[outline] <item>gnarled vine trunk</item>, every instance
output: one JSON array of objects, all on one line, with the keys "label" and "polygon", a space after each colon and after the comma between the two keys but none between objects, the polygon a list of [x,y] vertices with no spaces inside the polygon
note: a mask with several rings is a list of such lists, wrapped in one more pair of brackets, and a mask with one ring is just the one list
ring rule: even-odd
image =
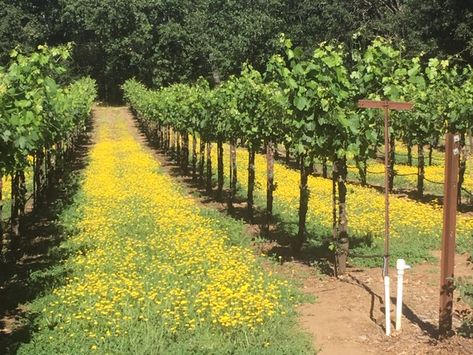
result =
[{"label": "gnarled vine trunk", "polygon": [[328,159],[324,158],[322,160],[322,174],[323,178],[327,178],[328,176],[327,160]]},{"label": "gnarled vine trunk", "polygon": [[179,132],[177,132],[175,133],[176,145],[176,161],[178,166],[182,165],[181,164],[181,136]]},{"label": "gnarled vine trunk", "polygon": [[346,157],[338,160],[333,164],[337,164],[337,171],[338,203],[338,211],[337,238],[336,259],[337,275],[343,275],[346,270],[346,266],[349,249],[348,226],[346,203],[347,189],[346,187],[347,171]]},{"label": "gnarled vine trunk", "polygon": [[181,164],[184,174],[186,174],[186,176],[188,172],[189,154],[189,136],[187,132],[184,132],[181,134],[182,138],[182,155]]},{"label": "gnarled vine trunk", "polygon": [[230,143],[230,185],[229,204],[229,208],[233,208],[233,203],[236,196],[237,182],[237,171],[236,148],[236,140],[231,138]]},{"label": "gnarled vine trunk", "polygon": [[169,127],[170,147],[171,154],[172,156],[175,152],[175,133],[171,127]]},{"label": "gnarled vine trunk", "polygon": [[272,141],[268,141],[266,145],[266,149],[267,171],[267,195],[266,218],[266,224],[268,227],[271,221],[271,217],[273,212],[273,191],[275,190],[274,181],[274,145]]},{"label": "gnarled vine trunk", "polygon": [[424,186],[425,168],[425,164],[424,153],[423,144],[418,144],[418,163],[417,184],[417,193],[419,198],[423,197]]},{"label": "gnarled vine trunk", "polygon": [[[361,158],[361,159],[357,157],[356,159],[355,157],[355,163],[357,167],[361,184],[362,186],[366,186],[367,184],[367,158],[365,157]],[[334,172],[335,170],[335,165],[334,167]]]},{"label": "gnarled vine trunk", "polygon": [[251,145],[248,149],[249,154],[248,157],[248,183],[247,200],[248,218],[251,224],[253,222],[254,212],[254,197],[255,175],[255,149]]},{"label": "gnarled vine trunk", "polygon": [[432,166],[432,162],[433,158],[432,160],[433,152],[433,145],[431,144],[429,144],[428,162],[429,166]]},{"label": "gnarled vine trunk", "polygon": [[288,165],[290,162],[290,149],[288,144],[286,144],[284,145],[285,149],[285,163]]},{"label": "gnarled vine trunk", "polygon": [[338,276],[338,268],[337,264],[338,260],[336,250],[338,246],[338,211],[337,209],[338,205],[337,192],[338,170],[338,166],[334,163],[332,171],[332,232],[334,251],[333,255],[334,269],[334,273],[337,278]]},{"label": "gnarled vine trunk", "polygon": [[195,132],[192,137],[192,171],[193,179],[196,179],[197,175],[197,144]]},{"label": "gnarled vine trunk", "polygon": [[206,156],[207,164],[207,174],[206,189],[209,194],[212,190],[212,161],[211,156],[212,144],[211,142],[207,142],[206,144],[207,148],[207,158]]},{"label": "gnarled vine trunk", "polygon": [[0,254],[2,253],[3,247],[3,236],[4,232],[3,217],[3,175],[0,171]]},{"label": "gnarled vine trunk", "polygon": [[407,144],[407,164],[408,166],[412,166],[412,146],[409,142],[409,144]]},{"label": "gnarled vine trunk", "polygon": [[167,126],[165,130],[165,147],[164,147],[166,152],[170,150],[171,148],[171,130],[169,126]]},{"label": "gnarled vine trunk", "polygon": [[220,139],[218,139],[217,144],[217,172],[218,176],[217,177],[217,194],[219,199],[221,199],[223,191],[224,180],[224,176],[223,147],[223,141]]},{"label": "gnarled vine trunk", "polygon": [[308,178],[310,171],[306,166],[305,156],[300,156],[300,163],[299,167],[300,171],[300,188],[299,211],[298,228],[298,232],[297,236],[293,240],[292,246],[295,252],[300,252],[304,243],[306,239],[306,219],[308,208],[309,195],[308,182]]},{"label": "gnarled vine trunk", "polygon": [[[46,148],[45,157],[45,188],[49,187],[52,183],[52,170],[51,154],[49,148]],[[45,195],[46,197],[47,200],[47,195]]]},{"label": "gnarled vine trunk", "polygon": [[19,244],[20,226],[20,198],[20,175],[17,171],[12,175],[11,184],[11,208],[10,225],[11,231],[10,250],[15,250]]},{"label": "gnarled vine trunk", "polygon": [[206,146],[205,142],[201,137],[200,142],[200,148],[199,157],[200,155],[199,164],[199,177],[201,182],[203,183],[204,179],[205,155],[205,146]]},{"label": "gnarled vine trunk", "polygon": [[459,173],[457,191],[457,205],[460,206],[462,202],[461,194],[462,192],[462,187],[464,182],[464,178],[466,170],[467,157],[465,149],[465,133],[462,133],[460,137],[460,141],[459,168]]}]

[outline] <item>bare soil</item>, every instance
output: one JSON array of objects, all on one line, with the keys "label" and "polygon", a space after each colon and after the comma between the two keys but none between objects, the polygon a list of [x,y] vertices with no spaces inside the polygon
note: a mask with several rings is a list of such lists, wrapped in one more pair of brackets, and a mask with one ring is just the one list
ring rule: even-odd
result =
[{"label": "bare soil", "polygon": [[[364,354],[368,353],[407,354],[473,354],[473,340],[455,335],[443,341],[437,341],[439,290],[439,265],[425,263],[405,272],[402,329],[398,333],[394,329],[396,282],[396,270],[391,270],[391,316],[393,333],[391,337],[385,336],[384,321],[384,291],[383,280],[380,269],[361,269],[351,268],[345,277],[338,279],[331,277],[308,277],[304,283],[304,292],[312,293],[317,296],[317,303],[300,305],[300,324],[315,336],[314,343],[321,350],[321,354]],[[457,255],[455,276],[464,276],[472,274],[465,255]],[[455,312],[454,327],[458,328],[461,324],[460,314],[469,307],[457,300],[454,304]]]}]

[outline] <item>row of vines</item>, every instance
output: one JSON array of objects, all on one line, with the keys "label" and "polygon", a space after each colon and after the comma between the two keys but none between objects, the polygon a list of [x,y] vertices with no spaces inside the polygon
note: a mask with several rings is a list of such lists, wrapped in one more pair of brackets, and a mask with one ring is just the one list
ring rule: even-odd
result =
[{"label": "row of vines", "polygon": [[[402,49],[395,48],[385,39],[377,38],[364,50],[347,51],[342,44],[323,42],[309,55],[294,47],[290,40],[281,36],[282,51],[269,60],[265,74],[245,65],[240,75],[234,76],[212,88],[206,80],[202,79],[193,84],[176,84],[156,90],[150,90],[134,80],[127,81],[123,86],[125,98],[147,131],[156,138],[164,149],[175,148],[182,168],[187,172],[190,160],[193,175],[206,179],[207,190],[212,188],[211,145],[217,143],[217,193],[222,194],[224,181],[223,166],[223,144],[228,142],[230,149],[230,190],[228,203],[231,208],[236,192],[237,182],[236,145],[248,148],[248,181],[247,198],[249,219],[253,216],[255,171],[254,164],[255,151],[265,151],[267,159],[267,186],[266,225],[270,222],[273,206],[275,146],[284,145],[287,156],[295,158],[300,170],[300,188],[298,233],[292,240],[294,250],[300,251],[306,239],[306,219],[310,194],[307,181],[316,160],[332,166],[333,196],[333,225],[335,258],[338,273],[344,273],[349,247],[349,242],[346,204],[348,161],[355,161],[362,180],[366,178],[367,161],[376,157],[376,153],[383,142],[382,122],[379,113],[370,110],[362,111],[357,108],[358,99],[364,98],[409,101],[415,102],[415,111],[393,113],[391,133],[390,180],[391,190],[394,181],[395,143],[401,141],[408,147],[418,146],[418,163],[417,183],[418,193],[422,195],[424,176],[424,146],[436,146],[446,131],[460,132],[464,145],[465,135],[472,126],[473,100],[473,69],[450,59],[427,58],[422,55],[406,59]],[[189,136],[194,137],[192,147],[189,146]],[[460,175],[466,170],[463,163]]]},{"label": "row of vines", "polygon": [[[79,136],[85,129],[96,94],[96,85],[93,79],[83,78],[73,81],[64,79],[69,77],[67,66],[71,48],[67,46],[54,48],[40,46],[37,51],[27,55],[15,51],[11,52],[11,60],[8,66],[0,69],[0,236],[2,236],[2,250],[7,258],[17,249],[27,202],[27,180],[32,180],[32,188],[31,195],[36,208],[44,201],[44,192],[51,182],[54,173],[72,153]],[[11,210],[8,219],[3,218],[2,207],[7,197],[10,199]],[[2,196],[2,191],[9,191],[9,196]],[[11,186],[1,186],[7,181]]]}]

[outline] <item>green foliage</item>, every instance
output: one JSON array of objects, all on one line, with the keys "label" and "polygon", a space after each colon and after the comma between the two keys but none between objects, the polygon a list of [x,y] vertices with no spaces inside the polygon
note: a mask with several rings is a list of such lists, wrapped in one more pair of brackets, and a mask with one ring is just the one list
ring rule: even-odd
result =
[{"label": "green foliage", "polygon": [[275,82],[264,83],[262,76],[258,71],[249,66],[246,66],[239,77],[235,77],[230,80],[229,90],[236,104],[236,109],[240,114],[235,125],[239,127],[241,139],[257,149],[269,141],[276,142],[280,142],[284,140],[284,136],[287,132],[287,101],[285,96]]},{"label": "green foliage", "polygon": [[[357,155],[357,146],[360,140],[360,116],[356,114],[354,96],[355,88],[350,80],[349,71],[346,64],[347,58],[343,45],[334,43],[322,43],[313,52],[311,56],[305,56],[300,48],[293,49],[291,40],[282,37],[281,41],[285,48],[286,58],[277,55],[272,58],[268,66],[268,70],[280,85],[284,93],[288,97],[290,116],[287,126],[290,132],[290,141],[296,154],[311,157],[325,157],[331,160],[335,160],[346,155]],[[367,138],[372,137],[366,131]]]},{"label": "green foliage", "polygon": [[285,97],[274,82],[268,84],[264,83],[261,74],[251,67],[245,67],[240,77],[233,76],[220,86],[211,89],[205,80],[201,79],[194,85],[175,84],[156,91],[150,90],[134,80],[129,80],[123,84],[124,98],[144,121],[172,127],[175,131],[190,133],[196,133],[206,141],[238,139],[258,147],[270,140],[276,141],[282,141],[285,130],[286,104]]},{"label": "green foliage", "polygon": [[[463,301],[473,308],[473,281],[470,276],[470,278],[460,279],[458,283],[459,283],[459,287],[460,295]],[[463,323],[458,329],[458,333],[463,336],[473,338],[473,314],[468,314],[464,314]]]},{"label": "green foliage", "polygon": [[79,80],[64,89],[57,83],[56,78],[66,72],[63,62],[69,58],[70,49],[66,47],[49,48],[45,46],[39,46],[38,51],[28,55],[23,55],[14,50],[11,55],[13,62],[1,73],[0,100],[0,148],[2,155],[0,162],[0,172],[5,173],[11,173],[16,170],[23,170],[28,164],[28,156],[41,148],[49,148],[66,138],[76,127],[83,127],[87,118],[96,95],[95,82],[91,79],[87,78]]}]

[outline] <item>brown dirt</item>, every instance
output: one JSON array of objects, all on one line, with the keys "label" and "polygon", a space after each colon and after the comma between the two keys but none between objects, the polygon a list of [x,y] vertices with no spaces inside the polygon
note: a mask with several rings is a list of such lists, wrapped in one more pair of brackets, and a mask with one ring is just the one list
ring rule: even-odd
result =
[{"label": "brown dirt", "polygon": [[[399,333],[394,330],[394,319],[396,287],[396,269],[390,269],[391,283],[392,337],[386,337],[384,331],[384,310],[383,303],[384,293],[383,280],[380,268],[350,268],[344,277],[338,279],[323,274],[315,267],[303,261],[298,261],[284,254],[283,264],[275,267],[278,272],[300,282],[305,293],[316,296],[316,302],[303,304],[298,307],[300,326],[312,336],[315,348],[322,354],[469,354],[473,354],[473,340],[456,335],[442,341],[437,340],[439,292],[439,265],[431,263],[416,265],[405,273],[405,285],[402,329]],[[160,163],[165,172],[176,178],[201,203],[227,213],[237,218],[245,219],[244,213],[236,216],[228,211],[225,202],[217,201],[214,195],[208,196],[191,178],[182,176],[181,171],[170,158],[152,147],[138,130],[136,122],[126,108],[120,108],[120,114],[127,118],[131,129],[137,139],[143,143]],[[468,262],[466,255],[456,255],[455,277],[471,276],[473,268]],[[460,314],[464,311],[472,311],[458,299],[458,292],[455,291],[454,311],[455,309],[454,326],[456,330],[461,324]],[[262,252],[282,248],[275,240],[256,245]],[[247,229],[252,236],[259,236],[260,230],[258,224],[248,224]],[[240,202],[236,207],[244,210],[245,203]]]},{"label": "brown dirt", "polygon": [[[300,324],[315,336],[313,344],[321,350],[320,354],[366,354],[370,353],[403,354],[473,354],[473,339],[468,339],[458,336],[454,336],[444,341],[437,341],[439,290],[439,266],[428,263],[415,266],[405,273],[405,285],[402,327],[401,332],[396,332],[392,323],[393,335],[387,338],[384,333],[383,281],[380,269],[351,269],[344,278],[339,280],[329,277],[308,277],[304,283],[304,292],[317,295],[317,303],[300,305]],[[467,257],[458,255],[456,261],[456,276],[464,276],[471,275],[471,267],[467,265]],[[396,272],[393,268],[390,272],[391,278],[391,297],[392,321],[394,321],[396,282]],[[468,307],[461,302],[454,302],[456,315]],[[460,317],[454,316],[454,328],[461,325]]]}]

